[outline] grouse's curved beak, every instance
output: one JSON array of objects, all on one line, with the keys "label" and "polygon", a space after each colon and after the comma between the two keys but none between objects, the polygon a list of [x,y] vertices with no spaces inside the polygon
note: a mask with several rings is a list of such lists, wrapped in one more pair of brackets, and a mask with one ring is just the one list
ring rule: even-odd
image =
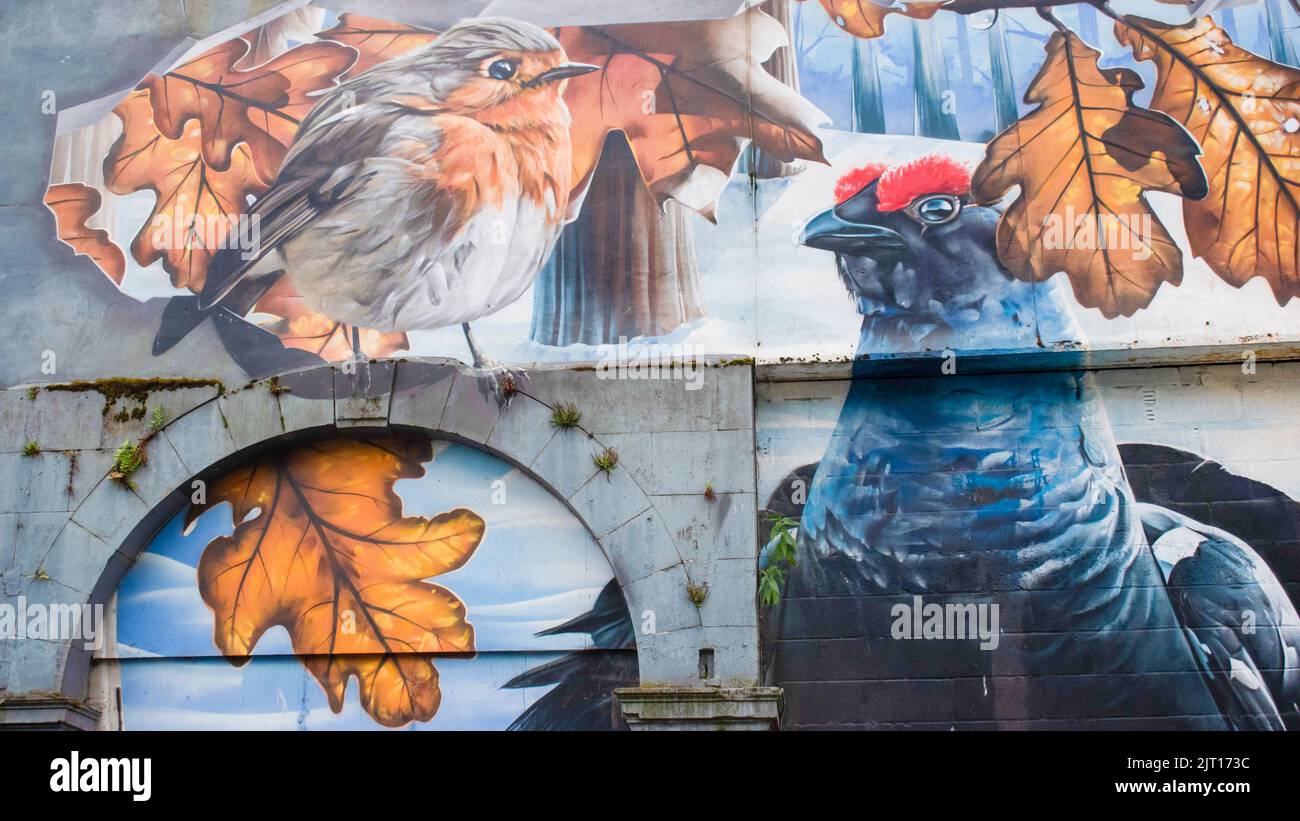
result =
[{"label": "grouse's curved beak", "polygon": [[800,244],[813,248],[853,256],[869,256],[870,252],[884,249],[901,250],[906,248],[906,242],[900,234],[883,226],[855,223],[844,220],[835,213],[836,209],[832,208],[812,218],[804,225],[800,237]]},{"label": "grouse's curved beak", "polygon": [[535,76],[522,84],[526,88],[536,87],[548,83],[586,74],[598,70],[600,66],[582,63],[570,62],[555,67]]}]

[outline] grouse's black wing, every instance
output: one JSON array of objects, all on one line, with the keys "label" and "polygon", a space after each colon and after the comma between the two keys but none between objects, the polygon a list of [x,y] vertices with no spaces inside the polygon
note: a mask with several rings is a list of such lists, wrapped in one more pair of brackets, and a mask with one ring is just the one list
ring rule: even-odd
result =
[{"label": "grouse's black wing", "polygon": [[1225,718],[1237,729],[1277,730],[1300,727],[1300,617],[1271,569],[1250,546],[1230,534],[1156,505],[1138,504],[1138,509],[1153,551],[1165,577],[1168,595]]},{"label": "grouse's black wing", "polygon": [[565,623],[538,633],[544,635],[586,633],[591,636],[594,649],[572,652],[552,661],[526,671],[502,686],[507,689],[552,686],[551,690],[527,708],[510,726],[509,730],[597,730],[626,728],[613,694],[614,688],[635,686],[639,680],[634,628],[621,587],[615,578],[602,589],[591,610]]}]

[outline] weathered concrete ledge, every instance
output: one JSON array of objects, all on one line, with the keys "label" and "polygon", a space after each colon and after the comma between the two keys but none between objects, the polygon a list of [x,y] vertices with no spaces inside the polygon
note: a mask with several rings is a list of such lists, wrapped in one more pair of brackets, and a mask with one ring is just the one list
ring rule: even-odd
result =
[{"label": "weathered concrete ledge", "polygon": [[778,730],[783,706],[783,690],[778,687],[641,687],[616,689],[615,693],[629,728],[635,730]]},{"label": "weathered concrete ledge", "polygon": [[47,695],[35,695],[13,696],[0,699],[0,730],[20,729],[25,730],[95,730],[99,717],[98,711],[62,695],[51,694]]}]

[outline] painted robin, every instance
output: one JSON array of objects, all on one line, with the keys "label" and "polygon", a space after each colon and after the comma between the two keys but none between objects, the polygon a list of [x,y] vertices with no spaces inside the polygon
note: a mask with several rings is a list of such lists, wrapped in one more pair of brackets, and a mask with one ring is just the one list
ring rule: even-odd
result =
[{"label": "painted robin", "polygon": [[324,94],[302,123],[274,184],[250,211],[260,222],[261,243],[252,255],[232,248],[215,255],[201,295],[170,305],[155,343],[155,353],[166,349],[217,310],[242,317],[280,276],[287,276],[311,308],[343,323],[387,332],[431,329],[462,323],[476,368],[499,368],[476,346],[467,324],[522,297],[548,257],[565,221],[571,183],[570,115],[562,97],[566,79],[595,70],[596,66],[570,62],[558,40],[532,24],[505,18],[477,18],[454,25],[428,45],[370,69]]}]

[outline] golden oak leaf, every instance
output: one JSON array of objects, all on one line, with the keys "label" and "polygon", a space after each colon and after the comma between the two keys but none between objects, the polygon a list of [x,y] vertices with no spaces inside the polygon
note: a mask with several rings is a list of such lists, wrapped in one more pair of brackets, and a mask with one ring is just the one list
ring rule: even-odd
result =
[{"label": "golden oak leaf", "polygon": [[121,284],[125,271],[125,259],[121,248],[111,241],[106,230],[88,228],[86,224],[89,217],[98,212],[102,202],[100,193],[95,189],[80,183],[66,183],[49,186],[43,201],[55,215],[58,238],[72,247],[77,254],[88,256],[113,282]]},{"label": "golden oak leaf", "polygon": [[1038,106],[989,143],[985,158],[973,176],[972,191],[977,200],[988,204],[1002,198],[1014,185],[1021,191],[1000,220],[997,231],[998,254],[1004,265],[1019,278],[1042,282],[1060,270],[1066,272],[1080,304],[1099,309],[1106,318],[1131,314],[1149,304],[1162,282],[1180,283],[1182,275],[1182,254],[1146,202],[1145,192],[1158,191],[1193,197],[1205,196],[1205,180],[1195,143],[1184,129],[1164,114],[1135,106],[1131,97],[1143,87],[1139,76],[1127,69],[1098,69],[1099,53],[1072,33],[1057,32],[1048,40],[1046,60],[1024,97]]},{"label": "golden oak leaf", "polygon": [[349,79],[366,70],[417,47],[431,43],[437,36],[437,32],[351,13],[343,13],[335,27],[319,33],[318,37],[347,45],[357,50],[358,56],[356,63],[345,73],[345,78]]},{"label": "golden oak leaf", "polygon": [[887,15],[896,13],[916,19],[930,19],[948,2],[929,2],[901,3],[897,6],[877,3],[870,0],[820,0],[822,6],[837,26],[856,37],[869,39],[882,36],[885,31],[885,20]]},{"label": "golden oak leaf", "polygon": [[712,220],[717,200],[745,143],[751,140],[771,156],[786,162],[801,159],[826,162],[814,128],[828,118],[796,91],[769,74],[762,65],[777,48],[790,44],[781,24],[755,7],[734,17],[712,20],[561,28],[556,34],[572,60],[599,65],[601,70],[568,80],[565,98],[573,118],[572,135],[575,190],[584,192],[599,159],[606,135],[613,129],[625,132],[647,185],[660,203],[672,198]]},{"label": "golden oak leaf", "polygon": [[[311,310],[302,299],[288,278],[281,278],[257,303],[252,312],[271,314],[282,319],[266,327],[287,347],[308,351],[328,361],[342,361],[353,356],[351,326]],[[370,329],[359,329],[360,348],[369,358],[382,358],[409,348],[408,336],[402,332],[382,332]]]},{"label": "golden oak leaf", "polygon": [[131,93],[113,110],[123,123],[123,133],[111,149],[104,163],[105,186],[115,194],[127,194],[146,189],[157,194],[151,215],[131,244],[132,256],[144,267],[161,258],[174,286],[201,290],[212,254],[226,245],[234,221],[246,211],[246,196],[263,192],[268,187],[257,178],[248,146],[240,145],[233,150],[227,169],[215,170],[203,161],[199,120],[189,120],[180,139],[171,139],[159,133],[155,123],[148,90],[139,89]]},{"label": "golden oak leaf", "polygon": [[1115,26],[1117,41],[1131,47],[1136,58],[1155,62],[1158,79],[1151,105],[1184,125],[1202,147],[1210,195],[1198,201],[1184,200],[1184,217],[1191,248],[1224,280],[1239,287],[1255,276],[1265,277],[1280,305],[1300,294],[1300,133],[1300,70],[1268,61],[1233,44],[1227,33],[1207,16],[1177,27],[1136,17],[1126,17]]},{"label": "golden oak leaf", "polygon": [[251,153],[254,168],[260,180],[268,184],[273,182],[301,121],[317,100],[313,93],[333,87],[337,78],[356,59],[353,50],[334,43],[319,42],[300,45],[259,66],[244,71],[234,67],[248,52],[251,44],[239,38],[226,42],[163,75],[149,75],[140,85],[149,91],[158,132],[172,139],[179,139],[188,132],[188,122],[196,119],[201,123],[202,157],[208,168],[221,171],[229,169],[236,146],[244,144]]},{"label": "golden oak leaf", "polygon": [[378,723],[391,727],[433,718],[441,700],[433,654],[474,652],[474,634],[462,602],[449,590],[424,580],[455,569],[468,561],[484,534],[484,521],[470,509],[456,509],[431,518],[402,516],[402,502],[393,489],[397,480],[421,476],[433,450],[428,437],[399,435],[375,439],[330,439],[278,451],[225,474],[209,485],[206,503],[190,508],[188,521],[223,501],[231,504],[235,533],[214,539],[205,549],[198,566],[199,593],[215,614],[215,645],[236,665],[244,664],[265,631],[278,624],[288,631],[295,652],[324,689],[333,712],[341,712],[349,679],[358,679],[361,705]]}]

